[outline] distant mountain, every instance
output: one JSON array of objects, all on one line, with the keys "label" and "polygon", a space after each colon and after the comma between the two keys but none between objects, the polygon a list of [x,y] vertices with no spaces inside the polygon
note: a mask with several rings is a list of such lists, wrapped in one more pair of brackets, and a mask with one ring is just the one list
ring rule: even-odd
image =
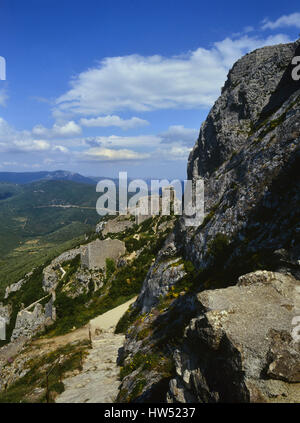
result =
[{"label": "distant mountain", "polygon": [[56,170],[58,171],[47,172],[49,171],[31,172],[0,172],[0,182],[15,184],[26,184],[42,180],[63,180],[92,185],[96,185],[96,178],[91,178],[80,175],[80,174],[62,170]]}]

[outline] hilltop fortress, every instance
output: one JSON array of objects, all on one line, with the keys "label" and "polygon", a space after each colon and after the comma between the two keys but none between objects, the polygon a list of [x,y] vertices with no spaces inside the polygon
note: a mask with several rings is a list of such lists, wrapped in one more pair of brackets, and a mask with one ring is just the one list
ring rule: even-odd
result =
[{"label": "hilltop fortress", "polygon": [[90,269],[106,269],[106,260],[109,258],[115,260],[117,259],[126,252],[125,243],[117,239],[112,239],[108,238],[104,240],[98,239],[88,244],[82,248],[81,253],[81,266]]}]

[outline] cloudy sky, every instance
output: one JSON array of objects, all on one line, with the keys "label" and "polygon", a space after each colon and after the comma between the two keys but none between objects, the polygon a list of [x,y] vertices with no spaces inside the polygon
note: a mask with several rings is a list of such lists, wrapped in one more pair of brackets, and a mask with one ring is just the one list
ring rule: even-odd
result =
[{"label": "cloudy sky", "polygon": [[261,46],[292,41],[300,36],[300,8],[297,0],[287,2],[255,0],[248,2],[216,0],[212,3],[193,0],[2,0],[0,4],[0,55],[6,59],[6,81],[0,81],[0,171],[69,170],[87,175],[116,177],[119,171],[127,171],[130,177],[184,178],[186,174],[186,163],[188,155],[197,138],[200,126],[220,92],[229,69],[236,60],[246,53]]}]

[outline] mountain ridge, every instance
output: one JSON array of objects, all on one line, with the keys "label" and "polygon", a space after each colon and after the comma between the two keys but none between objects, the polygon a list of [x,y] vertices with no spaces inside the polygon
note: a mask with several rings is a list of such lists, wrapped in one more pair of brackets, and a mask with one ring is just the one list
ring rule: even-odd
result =
[{"label": "mountain ridge", "polygon": [[50,171],[28,172],[0,172],[0,183],[4,182],[8,183],[23,184],[27,184],[32,182],[36,182],[40,180],[69,180],[75,182],[89,184],[93,185],[97,182],[91,178],[83,176],[78,173],[73,173],[68,171],[60,170],[55,171]]}]

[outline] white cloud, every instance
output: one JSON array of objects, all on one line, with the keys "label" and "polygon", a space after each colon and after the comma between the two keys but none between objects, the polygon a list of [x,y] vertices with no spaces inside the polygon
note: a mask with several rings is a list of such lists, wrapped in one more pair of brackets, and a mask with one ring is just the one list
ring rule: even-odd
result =
[{"label": "white cloud", "polygon": [[165,57],[157,55],[153,56],[134,55],[117,57],[109,57],[102,60],[97,67],[86,70],[71,80],[71,89],[56,100],[56,105],[53,111],[54,116],[58,118],[74,116],[74,115],[91,116],[125,110],[140,111],[147,111],[163,109],[173,109],[210,107],[216,99],[225,80],[229,69],[237,59],[251,50],[267,45],[290,41],[283,33],[275,36],[262,39],[245,35],[238,39],[227,38],[223,41],[214,43],[210,49],[200,48],[179,56]]},{"label": "white cloud", "polygon": [[59,145],[55,145],[53,148],[53,151],[58,151],[62,153],[68,153],[69,151],[69,149],[63,146]]},{"label": "white cloud", "polygon": [[8,124],[4,119],[0,117],[0,151],[3,152],[13,153],[40,152],[49,152],[66,153],[69,151],[68,148],[62,145],[54,143],[55,142],[51,143],[47,140],[40,138],[37,139],[33,137],[31,132],[26,130],[22,131],[18,131]]},{"label": "white cloud", "polygon": [[68,122],[63,124],[59,124],[55,123],[52,128],[46,128],[42,125],[36,125],[32,130],[32,134],[35,136],[41,136],[49,138],[52,138],[58,136],[64,137],[75,136],[81,134],[82,131],[80,126],[76,123],[74,121],[70,121]]},{"label": "white cloud", "polygon": [[41,140],[21,139],[23,140],[15,140],[12,147],[10,148],[13,150],[18,150],[23,152],[42,151],[49,150],[50,146],[51,145],[47,142],[43,140],[42,140]]},{"label": "white cloud", "polygon": [[116,150],[107,148],[93,148],[84,152],[84,156],[88,157],[90,159],[101,161],[120,161],[141,160],[146,159],[150,157],[150,155],[146,153],[139,153],[135,151],[131,150],[125,149]]},{"label": "white cloud", "polygon": [[189,154],[192,148],[191,148],[184,146],[172,146],[171,150],[169,152],[170,160],[182,160],[186,161]]},{"label": "white cloud", "polygon": [[263,20],[262,30],[263,29],[275,29],[283,27],[293,27],[300,28],[300,13],[293,13],[289,15],[284,15],[274,21],[272,21],[267,18]]},{"label": "white cloud", "polygon": [[89,138],[85,139],[85,144],[92,148],[84,152],[84,160],[88,159],[106,161],[147,160],[161,161],[186,160],[196,139],[198,131],[194,129],[185,128],[184,126],[179,125],[177,126],[170,126],[168,130],[158,135],[144,135],[127,137],[115,136]]},{"label": "white cloud", "polygon": [[134,117],[127,119],[123,119],[116,115],[108,115],[108,116],[86,119],[88,118],[81,118],[80,122],[82,126],[91,127],[119,127],[125,130],[143,126],[149,125],[149,121]]},{"label": "white cloud", "polygon": [[239,39],[234,40],[227,38],[220,42],[214,43],[221,52],[222,50],[223,62],[228,69],[228,70],[232,67],[233,63],[237,61],[241,57],[248,52],[269,45],[273,45],[283,43],[287,43],[291,41],[287,35],[283,34],[275,34],[277,35],[267,37],[266,39],[260,39],[256,37],[250,37],[246,35]]},{"label": "white cloud", "polygon": [[130,147],[144,147],[142,148],[150,147],[154,147],[160,144],[161,138],[155,135],[126,136],[120,136],[113,135],[109,136],[104,136],[85,138],[84,143],[92,147],[96,147],[98,146],[111,148],[114,147],[121,147],[125,148]]},{"label": "white cloud", "polygon": [[189,145],[194,145],[199,132],[199,130],[187,128],[181,125],[173,125],[168,128],[168,130],[158,135],[162,138],[162,142],[167,143],[171,143],[178,142]]},{"label": "white cloud", "polygon": [[66,136],[72,136],[81,134],[81,127],[73,121],[70,121],[63,125],[55,124],[54,123],[53,130],[53,131],[55,135]]},{"label": "white cloud", "polygon": [[50,147],[46,141],[42,140],[33,140],[30,135],[29,131],[17,131],[13,128],[2,118],[0,118],[0,151],[4,152],[7,151],[14,151],[16,152],[21,151],[25,152],[32,151],[44,151]]}]

